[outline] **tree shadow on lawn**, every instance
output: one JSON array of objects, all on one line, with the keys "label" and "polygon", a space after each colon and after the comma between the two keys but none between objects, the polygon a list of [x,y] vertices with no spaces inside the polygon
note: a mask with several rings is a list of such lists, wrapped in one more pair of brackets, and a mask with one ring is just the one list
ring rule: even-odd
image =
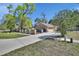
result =
[{"label": "tree shadow on lawn", "polygon": [[63,36],[59,35],[54,35],[56,36],[50,35],[47,35],[39,37],[41,39],[48,39],[55,40],[57,38],[63,38]]},{"label": "tree shadow on lawn", "polygon": [[[47,35],[39,37],[40,39],[49,40],[55,40],[68,43],[72,43],[70,41],[60,40],[59,39],[64,38],[63,36],[59,35],[54,35],[56,36],[50,35]],[[58,39],[57,39],[57,38],[58,38]]]}]

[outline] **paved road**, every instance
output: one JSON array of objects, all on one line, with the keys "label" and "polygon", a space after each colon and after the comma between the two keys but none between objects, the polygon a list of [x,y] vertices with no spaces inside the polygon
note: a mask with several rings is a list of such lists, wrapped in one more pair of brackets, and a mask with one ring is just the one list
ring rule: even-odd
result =
[{"label": "paved road", "polygon": [[35,35],[32,35],[20,38],[12,39],[3,39],[5,40],[0,39],[0,55],[2,55],[16,49],[29,45],[39,41],[44,40],[38,37],[49,35],[59,35],[60,33],[55,34],[57,33],[50,33],[46,32],[48,33],[43,33]]}]

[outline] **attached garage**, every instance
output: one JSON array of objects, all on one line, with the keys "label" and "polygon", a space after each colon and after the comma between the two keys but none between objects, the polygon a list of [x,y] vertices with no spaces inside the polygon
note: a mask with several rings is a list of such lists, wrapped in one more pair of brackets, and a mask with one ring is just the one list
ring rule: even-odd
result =
[{"label": "attached garage", "polygon": [[35,23],[35,28],[37,31],[38,32],[54,32],[55,30],[55,26],[50,24],[44,23],[37,23],[36,25]]}]

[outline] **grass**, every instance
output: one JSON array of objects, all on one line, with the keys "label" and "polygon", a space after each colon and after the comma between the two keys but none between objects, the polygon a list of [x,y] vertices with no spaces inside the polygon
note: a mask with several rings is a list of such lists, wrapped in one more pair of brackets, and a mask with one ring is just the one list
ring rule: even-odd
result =
[{"label": "grass", "polygon": [[77,31],[68,31],[67,34],[68,36],[74,39],[79,40],[79,32]]},{"label": "grass", "polygon": [[38,42],[34,44],[23,47],[24,48],[17,49],[2,56],[64,56],[62,55],[67,56],[71,56],[76,55],[77,56],[78,55],[79,57],[79,44],[73,43],[62,42],[53,40],[45,40]]},{"label": "grass", "polygon": [[26,36],[20,33],[12,32],[11,33],[7,32],[5,32],[7,33],[3,32],[1,33],[0,34],[0,39],[9,39],[21,37]]}]

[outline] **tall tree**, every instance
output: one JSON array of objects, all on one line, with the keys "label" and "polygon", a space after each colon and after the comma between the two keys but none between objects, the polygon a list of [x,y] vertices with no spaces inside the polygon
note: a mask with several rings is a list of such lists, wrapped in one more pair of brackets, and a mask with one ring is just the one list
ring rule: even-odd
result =
[{"label": "tall tree", "polygon": [[35,21],[37,23],[38,23],[42,22],[40,18],[36,18]]},{"label": "tall tree", "polygon": [[47,21],[45,13],[41,12],[43,13],[41,13],[42,19],[41,18],[42,22],[47,23]]},{"label": "tall tree", "polygon": [[60,31],[63,37],[64,36],[65,36],[67,30],[74,29],[72,28],[76,27],[77,23],[78,25],[79,19],[79,11],[77,10],[62,10],[58,12],[53,19],[48,22],[55,25],[56,25],[60,27]]},{"label": "tall tree", "polygon": [[37,23],[41,23],[39,22],[46,23],[47,23],[46,15],[42,12],[41,14],[41,18],[36,18],[35,21]]},{"label": "tall tree", "polygon": [[[18,5],[15,12],[15,15],[17,15],[17,19],[19,21],[20,27],[22,33],[23,27],[25,25],[25,22],[28,22],[26,21],[27,19],[24,19],[26,15],[26,18],[28,18],[28,16],[27,16],[28,14],[32,14],[35,9],[35,5],[34,4],[25,3],[21,5]],[[25,21],[25,22],[24,22]],[[26,27],[27,27],[27,26]]]},{"label": "tall tree", "polygon": [[4,24],[7,29],[11,29],[10,30],[11,33],[12,31],[15,27],[16,22],[16,18],[13,14],[12,11],[13,13],[13,7],[10,3],[7,7],[9,13],[5,15],[4,15],[3,19],[4,17]]}]

